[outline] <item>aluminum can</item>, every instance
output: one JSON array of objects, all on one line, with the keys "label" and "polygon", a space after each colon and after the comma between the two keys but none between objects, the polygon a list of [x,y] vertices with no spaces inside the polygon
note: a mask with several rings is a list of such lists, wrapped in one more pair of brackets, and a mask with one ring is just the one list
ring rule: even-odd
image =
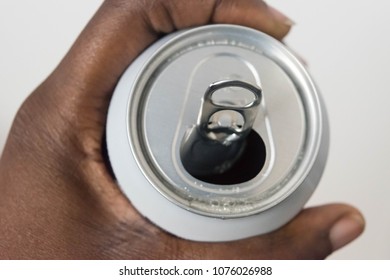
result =
[{"label": "aluminum can", "polygon": [[173,33],[159,40],[143,52],[128,68],[120,80],[114,92],[108,113],[107,128],[107,145],[110,161],[117,181],[123,192],[139,212],[157,226],[179,237],[199,241],[222,241],[235,240],[270,232],[284,225],[300,211],[318,184],[324,169],[328,152],[329,138],[327,118],[323,102],[315,85],[302,64],[282,43],[257,30],[235,25],[209,25]]}]

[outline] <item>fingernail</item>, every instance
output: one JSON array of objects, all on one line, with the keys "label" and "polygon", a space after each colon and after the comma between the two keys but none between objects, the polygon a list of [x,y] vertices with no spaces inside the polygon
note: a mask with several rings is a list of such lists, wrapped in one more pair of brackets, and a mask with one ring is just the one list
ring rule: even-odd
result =
[{"label": "fingernail", "polygon": [[333,250],[336,250],[346,245],[358,237],[363,231],[365,226],[365,222],[362,216],[357,214],[353,214],[342,218],[338,221],[335,224],[331,229],[329,235],[330,241],[332,245]]},{"label": "fingernail", "polygon": [[282,13],[278,10],[270,6],[269,5],[269,9],[271,13],[272,13],[275,20],[284,24],[290,27],[294,25],[296,23],[293,21],[288,17]]}]

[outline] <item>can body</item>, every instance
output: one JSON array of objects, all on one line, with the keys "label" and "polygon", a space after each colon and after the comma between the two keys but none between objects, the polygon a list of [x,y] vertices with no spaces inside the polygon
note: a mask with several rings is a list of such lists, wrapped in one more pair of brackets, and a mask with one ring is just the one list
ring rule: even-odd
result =
[{"label": "can body", "polygon": [[[182,238],[201,241],[222,241],[239,239],[272,231],[286,223],[299,212],[318,184],[324,168],[328,150],[328,127],[325,109],[316,87],[302,65],[283,45],[261,32],[239,26],[227,25],[211,25],[183,31],[168,36],[155,43],[136,59],[123,75],[114,93],[109,110],[107,126],[107,142],[110,161],[119,184],[125,194],[140,213],[162,228]],[[215,110],[207,109],[205,90],[225,81],[230,81],[226,88],[219,88],[212,96]],[[261,98],[249,113],[248,99],[243,87],[262,94]]]}]

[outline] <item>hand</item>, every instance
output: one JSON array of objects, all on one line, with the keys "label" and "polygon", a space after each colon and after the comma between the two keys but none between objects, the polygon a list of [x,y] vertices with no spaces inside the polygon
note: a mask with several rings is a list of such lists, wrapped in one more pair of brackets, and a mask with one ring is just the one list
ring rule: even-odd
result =
[{"label": "hand", "polygon": [[272,233],[235,242],[217,243],[192,242],[177,238],[157,228],[138,214],[121,192],[110,174],[104,151],[104,133],[107,110],[111,95],[119,78],[128,65],[150,44],[164,34],[179,29],[211,23],[230,23],[248,26],[265,32],[281,40],[288,32],[291,26],[290,20],[260,0],[235,1],[231,0],[146,1],[136,0],[106,0],[56,70],[35,90],[23,104],[16,117],[0,162],[0,258],[25,259],[236,259],[302,259],[323,258],[354,239],[363,231],[364,221],[358,210],[346,205],[336,204],[303,210],[291,223]]}]

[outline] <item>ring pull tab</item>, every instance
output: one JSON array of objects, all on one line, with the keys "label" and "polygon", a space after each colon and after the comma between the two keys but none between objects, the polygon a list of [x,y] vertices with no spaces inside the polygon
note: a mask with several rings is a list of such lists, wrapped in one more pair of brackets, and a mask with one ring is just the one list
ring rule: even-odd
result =
[{"label": "ring pull tab", "polygon": [[206,91],[202,100],[202,104],[197,124],[187,131],[182,141],[180,152],[182,163],[186,170],[193,176],[197,178],[203,178],[217,174],[222,174],[231,169],[244,152],[246,144],[246,136],[248,136],[253,126],[261,99],[261,89],[245,82],[233,80],[215,82],[211,84]]},{"label": "ring pull tab", "polygon": [[229,145],[233,142],[243,139],[248,135],[252,128],[257,115],[258,107],[261,101],[262,95],[262,89],[245,82],[236,80],[225,80],[212,83],[207,89],[203,98],[197,126],[202,134],[211,140],[219,142],[224,145]]}]

